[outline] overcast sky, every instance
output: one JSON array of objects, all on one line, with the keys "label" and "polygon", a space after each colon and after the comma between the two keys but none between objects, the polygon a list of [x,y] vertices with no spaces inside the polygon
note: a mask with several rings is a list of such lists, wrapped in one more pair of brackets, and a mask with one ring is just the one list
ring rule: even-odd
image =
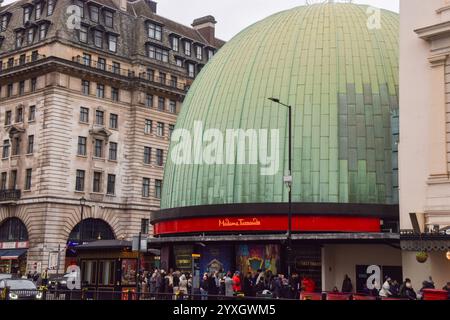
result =
[{"label": "overcast sky", "polygon": [[[240,31],[246,27],[274,13],[305,4],[306,0],[156,0],[158,3],[158,13],[163,16],[186,25],[190,25],[195,18],[201,17],[207,15],[213,15],[219,23],[216,26],[216,36],[224,40],[229,40]],[[399,0],[354,0],[355,3],[368,4],[373,6],[387,9],[398,12],[399,10]],[[15,0],[6,0],[5,3],[10,3]]]},{"label": "overcast sky", "polygon": [[[305,4],[306,0],[157,0],[159,14],[163,16],[184,24],[190,25],[195,18],[207,15],[213,15],[218,22],[216,26],[216,36],[224,40],[229,40],[240,31],[246,27],[274,13]],[[388,9],[399,13],[399,0],[355,0],[354,3],[368,4],[377,7]]]}]

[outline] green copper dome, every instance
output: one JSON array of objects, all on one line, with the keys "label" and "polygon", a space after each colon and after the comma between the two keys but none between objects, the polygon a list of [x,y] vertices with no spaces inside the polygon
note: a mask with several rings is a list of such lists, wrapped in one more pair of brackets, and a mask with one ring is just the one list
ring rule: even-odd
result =
[{"label": "green copper dome", "polygon": [[[398,204],[397,187],[398,85],[398,44],[399,16],[395,13],[383,10],[379,14],[371,8],[361,5],[337,3],[299,7],[273,15],[247,28],[229,41],[203,69],[192,86],[185,100],[176,128],[194,132],[195,123],[201,122],[204,130],[213,128],[225,133],[227,129],[278,129],[280,142],[277,151],[281,156],[279,170],[273,175],[262,174],[261,163],[230,164],[180,163],[173,160],[175,149],[181,145],[172,141],[166,164],[161,209],[214,204],[288,202],[288,191],[282,180],[288,169],[288,113],[286,108],[268,100],[269,96],[293,106],[293,202]],[[193,141],[187,148],[195,150]],[[245,150],[253,147],[249,142]]]}]

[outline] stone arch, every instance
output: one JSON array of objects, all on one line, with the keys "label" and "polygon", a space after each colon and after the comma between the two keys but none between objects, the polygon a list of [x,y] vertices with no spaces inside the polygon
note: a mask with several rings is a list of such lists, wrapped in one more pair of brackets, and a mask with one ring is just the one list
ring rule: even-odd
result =
[{"label": "stone arch", "polygon": [[32,220],[30,216],[26,214],[26,212],[23,207],[19,206],[3,206],[1,207],[0,208],[0,226],[9,219],[17,219],[21,221],[25,227],[27,231],[28,235],[28,241],[32,236]]},{"label": "stone arch", "polygon": [[68,240],[71,241],[76,241],[79,239],[81,226],[83,226],[82,231],[83,229],[83,241],[93,241],[97,240],[97,235],[103,240],[112,240],[117,238],[112,227],[105,221],[101,219],[87,218],[77,224],[73,229],[69,235]]},{"label": "stone arch", "polygon": [[28,230],[26,226],[21,219],[15,217],[11,217],[5,219],[0,222],[0,242],[21,241],[29,241],[29,234]]}]

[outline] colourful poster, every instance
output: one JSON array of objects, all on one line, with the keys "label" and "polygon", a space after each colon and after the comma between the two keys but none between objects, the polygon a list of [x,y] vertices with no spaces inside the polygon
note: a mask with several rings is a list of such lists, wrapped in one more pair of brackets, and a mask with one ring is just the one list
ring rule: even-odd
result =
[{"label": "colourful poster", "polygon": [[123,259],[122,262],[122,285],[136,285],[136,278],[137,260],[135,259]]},{"label": "colourful poster", "polygon": [[217,271],[220,273],[225,273],[231,271],[232,257],[232,249],[233,249],[231,245],[208,245],[202,249],[201,256],[201,260],[200,265],[202,273],[209,273]]},{"label": "colourful poster", "polygon": [[280,259],[280,245],[238,245],[236,252],[237,252],[236,263],[238,270],[244,273],[250,272],[253,273],[260,269],[266,271],[270,270],[273,274],[277,273],[279,269]]}]

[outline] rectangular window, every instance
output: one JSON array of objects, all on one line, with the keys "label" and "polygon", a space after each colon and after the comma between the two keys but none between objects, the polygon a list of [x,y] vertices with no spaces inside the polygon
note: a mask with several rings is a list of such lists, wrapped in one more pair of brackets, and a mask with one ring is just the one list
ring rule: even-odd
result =
[{"label": "rectangular window", "polygon": [[14,67],[14,58],[12,57],[13,58],[9,58],[7,64],[8,68]]},{"label": "rectangular window", "polygon": [[203,48],[201,46],[197,46],[196,49],[196,57],[198,60],[202,60],[203,58]]},{"label": "rectangular window", "polygon": [[96,125],[104,125],[104,112],[100,110],[96,110]]},{"label": "rectangular window", "polygon": [[27,190],[31,190],[32,184],[32,169],[27,169],[26,172],[26,176],[24,189]]},{"label": "rectangular window", "polygon": [[192,78],[196,77],[195,76],[195,68],[194,64],[188,63],[188,76]]},{"label": "rectangular window", "polygon": [[108,174],[107,183],[107,194],[110,195],[115,195],[115,190],[116,176],[113,174]]},{"label": "rectangular window", "polygon": [[118,144],[114,142],[110,142],[109,145],[109,160],[113,161],[117,161],[118,145]]},{"label": "rectangular window", "polygon": [[25,24],[31,19],[32,7],[30,6],[26,6],[23,10],[23,24]]},{"label": "rectangular window", "polygon": [[178,79],[176,76],[171,76],[171,81],[170,85],[175,88],[177,87]]},{"label": "rectangular window", "polygon": [[142,187],[142,197],[149,197],[150,195],[150,179],[148,178],[143,178]]},{"label": "rectangular window", "polygon": [[105,89],[103,84],[97,84],[97,97],[100,98],[104,98],[105,96]]},{"label": "rectangular window", "polygon": [[93,181],[93,192],[96,193],[100,193],[102,188],[101,187],[102,177],[102,173],[100,172],[94,172]]},{"label": "rectangular window", "polygon": [[90,82],[86,80],[82,80],[82,93],[85,95],[89,95],[90,93]]},{"label": "rectangular window", "polygon": [[177,66],[179,67],[183,67],[183,60],[179,58],[176,58],[175,61]]},{"label": "rectangular window", "polygon": [[80,18],[84,18],[84,2],[81,0],[76,0],[75,3],[75,5],[79,7]]},{"label": "rectangular window", "polygon": [[84,65],[89,66],[91,66],[91,55],[86,53],[83,53],[83,61]]},{"label": "rectangular window", "polygon": [[7,172],[2,172],[1,175],[0,186],[0,190],[6,190],[7,186]]},{"label": "rectangular window", "polygon": [[29,45],[33,44],[34,40],[34,36],[35,32],[34,28],[30,28],[27,32],[27,44]]},{"label": "rectangular window", "polygon": [[169,54],[168,51],[155,46],[149,45],[148,48],[148,54],[149,58],[155,59],[159,61],[165,62],[169,62],[168,61]]},{"label": "rectangular window", "polygon": [[89,121],[89,109],[84,107],[80,107],[80,116],[79,121],[84,123],[88,123]]},{"label": "rectangular window", "polygon": [[97,68],[103,70],[107,69],[106,68],[106,60],[104,58],[100,58],[99,56],[97,63]]},{"label": "rectangular window", "polygon": [[28,136],[27,155],[28,154],[33,154],[34,152],[34,135],[32,135]]},{"label": "rectangular window", "polygon": [[79,33],[79,41],[85,43],[89,42],[88,41],[88,28],[85,26],[80,26]]},{"label": "rectangular window", "polygon": [[172,47],[172,49],[177,52],[179,51],[179,38],[177,37],[172,37],[172,43],[171,41]]},{"label": "rectangular window", "polygon": [[97,6],[93,5],[91,6],[90,7],[90,17],[91,21],[95,22],[99,22],[99,8]]},{"label": "rectangular window", "polygon": [[99,31],[100,30],[95,30],[94,33],[94,45],[98,48],[102,48],[103,46],[103,32]]},{"label": "rectangular window", "polygon": [[9,83],[11,84],[8,84],[7,89],[7,97],[11,97],[13,94],[13,83]]},{"label": "rectangular window", "polygon": [[11,125],[12,119],[12,111],[10,110],[8,111],[6,111],[5,116],[5,125]]},{"label": "rectangular window", "polygon": [[3,143],[3,145],[2,158],[9,158],[10,150],[10,140],[4,140]]},{"label": "rectangular window", "polygon": [[156,165],[159,166],[163,166],[163,150],[161,149],[157,149],[156,152]]},{"label": "rectangular window", "polygon": [[42,10],[42,4],[43,3],[39,2],[37,4],[36,2],[35,9],[35,19],[38,20],[41,18]]},{"label": "rectangular window", "polygon": [[48,25],[44,23],[39,26],[39,40],[44,40],[46,38],[48,26]]},{"label": "rectangular window", "polygon": [[146,134],[150,134],[152,131],[152,120],[147,119],[145,120],[144,133]]},{"label": "rectangular window", "polygon": [[214,50],[210,49],[208,49],[208,60],[211,60],[214,55]]},{"label": "rectangular window", "polygon": [[152,108],[153,106],[153,95],[147,93],[146,95],[146,99],[145,106],[148,108]]},{"label": "rectangular window", "polygon": [[97,139],[95,139],[94,152],[94,157],[98,158],[102,158],[103,152],[103,140]]},{"label": "rectangular window", "polygon": [[23,109],[22,107],[18,107],[16,110],[16,117],[15,121],[16,123],[20,123],[23,122]]},{"label": "rectangular window", "polygon": [[149,147],[144,147],[144,164],[151,164],[151,150],[153,150]]},{"label": "rectangular window", "polygon": [[159,74],[159,79],[161,84],[165,85],[166,83],[166,74],[161,72]]},{"label": "rectangular window", "polygon": [[119,89],[117,88],[112,87],[111,90],[111,99],[116,102],[119,101]]},{"label": "rectangular window", "polygon": [[24,33],[23,31],[20,31],[16,32],[16,48],[21,48],[23,44],[24,37]]},{"label": "rectangular window", "polygon": [[23,95],[25,91],[25,81],[23,80],[24,81],[20,81],[19,84],[19,95]]},{"label": "rectangular window", "polygon": [[148,37],[152,39],[154,39],[160,41],[162,40],[162,27],[153,23],[149,23],[148,26]]},{"label": "rectangular window", "polygon": [[114,52],[116,52],[117,48],[117,36],[110,34],[109,33],[108,40],[108,47],[109,51]]},{"label": "rectangular window", "polygon": [[165,98],[163,97],[159,97],[158,100],[158,110],[163,111],[165,110]]},{"label": "rectangular window", "polygon": [[151,81],[154,81],[154,74],[155,74],[153,69],[147,68],[147,79]]},{"label": "rectangular window", "polygon": [[32,78],[31,81],[31,92],[35,92],[37,88],[37,78]]},{"label": "rectangular window", "polygon": [[106,26],[112,28],[113,26],[113,12],[109,11],[110,10],[105,10],[104,12],[104,16],[105,24]]},{"label": "rectangular window", "polygon": [[162,181],[160,180],[155,180],[155,196],[157,199],[161,199],[162,183]]},{"label": "rectangular window", "polygon": [[24,65],[26,61],[26,56],[25,54],[21,54],[19,57],[19,65]]},{"label": "rectangular window", "polygon": [[187,41],[184,42],[185,55],[190,56],[191,56],[191,42]]},{"label": "rectangular window", "polygon": [[112,72],[115,73],[120,74],[120,63],[116,62],[113,62],[112,65]]},{"label": "rectangular window", "polygon": [[34,106],[30,106],[29,108],[29,112],[28,121],[31,122],[35,121],[35,119],[36,107]]},{"label": "rectangular window", "polygon": [[17,170],[12,170],[11,172],[10,179],[9,184],[10,182],[10,189],[14,189],[13,190],[17,189]]},{"label": "rectangular window", "polygon": [[38,52],[39,51],[36,50],[32,51],[31,59],[33,62],[38,60],[39,56]]},{"label": "rectangular window", "polygon": [[53,14],[56,0],[48,0],[47,11],[47,15],[50,16]]},{"label": "rectangular window", "polygon": [[159,136],[163,136],[164,134],[164,123],[160,122],[158,122],[157,125],[157,135]]},{"label": "rectangular window", "polygon": [[83,170],[77,170],[76,173],[76,183],[75,190],[78,191],[84,191],[85,181],[85,171]]},{"label": "rectangular window", "polygon": [[1,31],[6,31],[8,24],[8,15],[5,14],[1,16]]},{"label": "rectangular window", "polygon": [[170,124],[169,127],[169,138],[171,138],[173,132],[175,127],[174,125]]},{"label": "rectangular window", "polygon": [[170,112],[175,114],[176,112],[176,101],[172,100],[170,100],[169,106],[169,110]]},{"label": "rectangular window", "polygon": [[147,235],[149,232],[149,219],[141,219],[141,234]]},{"label": "rectangular window", "polygon": [[86,156],[87,154],[87,139],[88,138],[79,136],[78,138],[78,142],[77,155],[82,156]]},{"label": "rectangular window", "polygon": [[12,154],[13,156],[18,155],[19,155],[20,151],[20,138],[18,137],[14,137],[13,139],[12,150]]}]

